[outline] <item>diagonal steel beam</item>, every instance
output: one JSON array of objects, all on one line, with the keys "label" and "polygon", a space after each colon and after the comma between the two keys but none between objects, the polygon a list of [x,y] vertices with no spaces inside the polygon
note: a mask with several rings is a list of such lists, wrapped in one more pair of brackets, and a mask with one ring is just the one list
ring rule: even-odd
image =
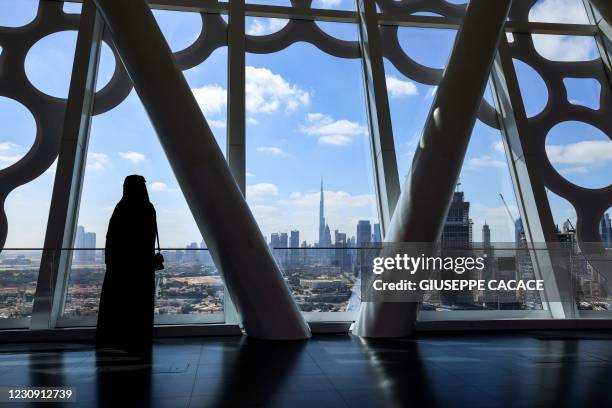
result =
[{"label": "diagonal steel beam", "polygon": [[[425,125],[423,134],[413,160],[411,171],[401,193],[385,238],[385,242],[436,242],[439,238],[461,168],[500,38],[504,31],[504,26],[512,0],[470,0],[460,31],[457,36],[449,62],[439,86]],[[382,302],[363,302],[353,333],[367,337],[399,337],[411,335],[417,315],[418,303]]]},{"label": "diagonal steel beam", "polygon": [[94,0],[116,43],[118,51],[152,123],[197,224],[222,275],[248,335],[264,339],[303,339],[310,336],[309,330],[294,300],[244,198],[182,73],[176,65],[169,48],[145,0]]},{"label": "diagonal steel beam", "polygon": [[371,141],[372,160],[374,168],[379,215],[383,234],[386,232],[400,193],[400,187],[387,90],[377,12],[374,2],[359,0],[357,6],[360,18],[359,28],[361,40],[360,42],[363,59],[362,63]]}]

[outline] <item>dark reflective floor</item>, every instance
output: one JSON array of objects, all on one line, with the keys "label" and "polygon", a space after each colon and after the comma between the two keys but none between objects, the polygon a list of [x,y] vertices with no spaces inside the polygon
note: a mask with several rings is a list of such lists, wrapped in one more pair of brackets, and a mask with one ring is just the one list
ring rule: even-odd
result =
[{"label": "dark reflective floor", "polygon": [[612,333],[574,333],[566,336],[557,332],[489,335],[421,335],[416,339],[373,341],[345,335],[316,336],[310,341],[297,343],[259,342],[237,337],[190,339],[168,339],[155,341],[152,364],[119,352],[96,353],[89,344],[44,344],[0,345],[0,387],[71,385],[77,389],[77,403],[64,404],[70,407],[123,406],[188,407],[226,406],[305,407],[393,407],[397,406],[432,407],[612,407]]}]

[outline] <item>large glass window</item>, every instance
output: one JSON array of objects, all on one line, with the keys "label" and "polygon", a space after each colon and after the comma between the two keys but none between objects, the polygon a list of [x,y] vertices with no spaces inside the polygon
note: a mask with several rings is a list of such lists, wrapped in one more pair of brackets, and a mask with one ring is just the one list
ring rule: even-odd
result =
[{"label": "large glass window", "polygon": [[[246,97],[246,199],[296,301],[308,319],[351,319],[359,306],[359,248],[383,240],[377,208],[369,127],[363,82],[364,62],[360,51],[359,20],[354,0],[246,0],[246,95],[228,95],[227,4],[205,6],[207,14],[174,10],[152,11],[223,153],[226,148],[228,99]],[[107,29],[102,49],[76,234],[59,325],[94,324],[105,270],[103,250],[108,220],[121,195],[123,178],[130,174],[144,174],[156,211],[167,268],[156,275],[156,323],[222,322],[226,308],[225,288],[145,111],[125,72],[114,70],[118,62]],[[9,40],[0,45],[0,195],[8,225],[0,224],[0,326],[24,327],[31,312],[36,290],[54,179],[57,153],[75,49],[81,3],[44,0],[4,0],[0,6],[0,26]],[[592,217],[591,208],[608,207],[612,157],[610,153],[609,74],[602,62],[595,38],[589,35],[563,35],[567,24],[591,24],[582,0],[540,0],[513,4],[509,18],[512,29],[555,23],[554,34],[506,33],[525,111],[529,141],[540,156],[537,165],[543,179],[530,181],[545,189],[550,207],[559,240],[572,243],[580,258],[582,234],[611,247],[610,209]],[[399,180],[403,186],[455,39],[457,24],[465,10],[466,0],[418,1],[376,0]],[[523,223],[509,169],[505,144],[495,119],[492,89],[486,89],[487,109],[481,109],[469,144],[441,240],[466,242],[478,248],[495,242],[516,246],[527,245]],[[517,292],[494,296],[486,291],[451,294],[427,293],[420,319],[495,317],[549,317],[548,306],[536,293]],[[575,316],[598,317],[611,307],[604,274],[582,256],[583,262],[571,279]],[[514,271],[491,267],[489,277],[530,278],[538,274],[529,258],[514,257]],[[308,18],[296,20],[268,18],[269,14],[280,16],[290,7],[299,7]],[[25,67],[23,100],[9,85]],[[49,19],[35,19],[41,9]],[[331,316],[320,312],[348,312]]]},{"label": "large glass window", "polygon": [[[223,322],[224,300],[224,285],[208,251],[145,110],[136,93],[133,89],[126,98],[110,111],[93,117],[83,187],[76,238],[64,309],[64,323],[70,324],[70,318],[96,316],[105,269],[103,251],[90,248],[104,248],[108,223],[114,207],[121,197],[123,179],[129,174],[139,174],[145,177],[151,201],[156,208],[160,240],[165,259],[165,269],[156,273],[156,323],[195,322]],[[183,72],[222,150],[225,151],[225,138],[227,95],[227,52],[224,46],[212,52],[205,61]],[[176,52],[193,45],[202,29],[202,19],[199,14],[173,11],[153,11],[171,50]],[[102,54],[100,69],[112,71],[115,62],[111,52]]]},{"label": "large glass window", "polygon": [[[359,59],[342,59],[326,54],[311,44],[296,43],[283,50],[270,54],[246,54],[247,147],[247,200],[262,231],[280,264],[287,282],[300,309],[305,312],[344,312],[357,307],[349,301],[356,279],[355,248],[380,238],[380,228],[377,213],[362,80],[362,67]],[[349,41],[357,41],[357,26],[350,24],[318,23],[329,35]],[[267,20],[247,19],[247,31],[251,30],[253,24],[275,24]]]}]

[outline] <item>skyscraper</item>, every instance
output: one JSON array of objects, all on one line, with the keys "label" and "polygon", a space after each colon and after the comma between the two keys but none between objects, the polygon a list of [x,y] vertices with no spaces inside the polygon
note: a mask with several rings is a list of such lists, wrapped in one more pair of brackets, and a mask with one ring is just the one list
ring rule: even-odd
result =
[{"label": "skyscraper", "polygon": [[280,233],[272,233],[271,236],[270,244],[269,245],[274,256],[278,262],[280,262],[280,258],[279,256],[281,252],[282,251],[277,248],[281,247],[280,237]]},{"label": "skyscraper", "polygon": [[[469,216],[470,202],[465,202],[463,191],[455,191],[446,218],[441,237],[441,242],[447,246],[454,247],[467,247],[471,245],[472,241],[472,221]],[[444,307],[457,308],[471,308],[474,302],[474,295],[472,291],[468,290],[460,291],[446,291],[440,292],[440,302]],[[456,280],[460,276],[452,271],[440,271],[440,279]],[[467,272],[460,277],[463,279],[471,279],[474,272]]]},{"label": "skyscraper", "polygon": [[525,236],[523,227],[522,220],[521,218],[517,218],[515,222],[515,243],[520,243],[524,241],[525,241]]},{"label": "skyscraper", "polygon": [[299,263],[299,249],[300,244],[299,235],[299,230],[292,230],[290,233],[290,238],[289,238],[291,250],[290,251],[290,264],[293,266],[297,266]]},{"label": "skyscraper", "polygon": [[319,223],[319,241],[318,241],[320,246],[323,246],[324,241],[325,237],[325,227],[326,225],[324,213],[324,199],[323,184],[323,180],[321,180],[320,199]]},{"label": "skyscraper", "polygon": [[485,248],[487,248],[491,246],[491,239],[490,235],[491,233],[490,228],[486,222],[486,220],[484,226],[483,224],[482,233],[482,241]]},{"label": "skyscraper", "polygon": [[287,265],[288,263],[289,258],[288,249],[286,249],[288,246],[288,234],[284,232],[279,234],[280,247],[283,248],[279,250],[279,255],[280,255],[279,259],[282,265]]},{"label": "skyscraper", "polygon": [[77,250],[75,254],[75,259],[77,262],[81,262],[85,263],[90,262],[92,263],[95,262],[95,250],[91,249],[96,247],[96,234],[93,232],[89,232],[85,231],[84,227],[79,225],[77,228],[75,239],[75,248],[88,248],[88,250]]},{"label": "skyscraper", "polygon": [[273,233],[271,234],[270,247],[273,249],[279,247],[280,247],[280,238],[278,233]]},{"label": "skyscraper", "polygon": [[334,251],[334,256],[332,264],[339,267],[344,271],[350,271],[351,261],[350,263],[351,256],[350,252],[347,247],[347,242],[346,233],[343,233],[336,229],[334,235],[335,236],[334,243],[335,250]]},{"label": "skyscraper", "polygon": [[279,238],[280,244],[279,246],[283,248],[289,247],[288,246],[288,234],[284,232],[282,233],[280,233]]},{"label": "skyscraper", "polygon": [[608,213],[605,213],[600,222],[600,230],[601,240],[603,244],[607,247],[612,247],[612,222]]},{"label": "skyscraper", "polygon": [[368,246],[371,242],[372,232],[371,225],[370,221],[366,220],[359,220],[357,227],[357,241],[356,243],[357,247]]},{"label": "skyscraper", "polygon": [[321,180],[320,201],[319,227],[319,239],[318,243],[319,247],[329,247],[332,245],[330,229],[326,222],[324,214],[324,201],[323,180]]},{"label": "skyscraper", "polygon": [[382,238],[381,231],[380,223],[375,223],[373,226],[374,231],[373,234],[373,241],[374,243],[378,243],[382,242]]},{"label": "skyscraper", "polygon": [[456,191],[453,196],[450,207],[448,211],[441,238],[442,243],[449,243],[455,245],[468,245],[472,243],[472,225],[473,223],[469,216],[470,202],[464,201],[464,193],[461,191]]}]

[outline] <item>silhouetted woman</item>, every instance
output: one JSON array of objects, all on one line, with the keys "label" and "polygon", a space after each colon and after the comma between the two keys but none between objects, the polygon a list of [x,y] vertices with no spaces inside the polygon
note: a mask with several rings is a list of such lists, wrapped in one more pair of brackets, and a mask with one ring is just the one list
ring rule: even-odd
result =
[{"label": "silhouetted woman", "polygon": [[106,237],[105,253],[106,271],[100,299],[96,338],[96,346],[119,348],[142,357],[150,357],[153,328],[155,275],[153,262],[156,231],[156,216],[154,207],[149,200],[144,177],[137,175],[132,175],[125,178],[122,198],[116,206],[110,220]]}]

